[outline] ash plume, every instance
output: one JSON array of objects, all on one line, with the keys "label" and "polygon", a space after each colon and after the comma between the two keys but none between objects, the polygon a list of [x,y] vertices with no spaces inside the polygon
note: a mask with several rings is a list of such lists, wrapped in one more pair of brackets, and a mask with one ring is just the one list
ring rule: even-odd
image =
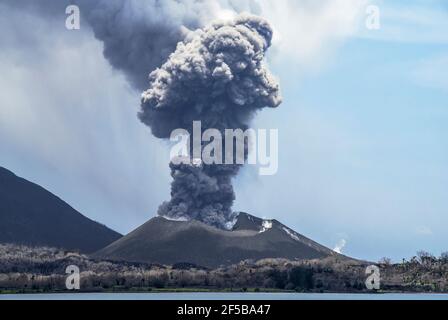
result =
[{"label": "ash plume", "polygon": [[92,7],[87,13],[87,19],[93,30],[95,37],[104,44],[103,55],[115,69],[123,71],[131,85],[141,92],[147,87],[149,73],[161,65],[175,49],[178,42],[183,40],[189,29],[195,29],[201,26],[204,14],[204,5],[201,9],[201,1],[195,0],[178,1],[168,0],[150,0],[146,1],[136,0],[105,0],[95,1],[93,6],[91,1],[83,0],[80,5]]},{"label": "ash plume", "polygon": [[81,18],[81,29],[91,29],[96,39],[103,43],[103,54],[113,68],[122,72],[135,90],[142,91],[147,88],[149,73],[161,65],[176,48],[177,43],[183,40],[191,31],[204,26],[212,20],[224,14],[234,14],[243,9],[259,13],[260,9],[254,0],[241,0],[236,4],[231,0],[89,0],[0,0],[0,5],[36,13],[46,19],[55,19],[63,24],[65,17],[65,8],[69,5],[76,5],[80,8]]},{"label": "ash plume", "polygon": [[[266,107],[275,108],[281,103],[278,84],[268,71],[264,62],[265,53],[272,43],[272,29],[266,20],[253,15],[243,14],[229,22],[217,22],[208,27],[197,30],[183,41],[179,42],[176,49],[162,66],[151,73],[149,87],[142,95],[141,111],[139,115],[142,122],[150,127],[154,136],[164,139],[169,138],[173,130],[180,128],[187,130],[192,137],[192,125],[194,121],[201,121],[203,131],[213,127],[223,133],[225,129],[247,129],[252,118],[257,111]],[[240,165],[171,164],[171,173],[173,180],[170,201],[161,205],[158,214],[165,217],[176,219],[195,219],[217,227],[227,229],[234,216],[231,207],[235,198],[231,179],[239,172]]]},{"label": "ash plume", "polygon": [[[37,13],[45,19],[57,19],[62,21],[65,17],[65,7],[70,4],[78,5],[81,13],[81,30],[91,30],[96,38],[103,43],[103,54],[113,68],[122,72],[135,90],[144,91],[139,118],[149,127],[156,138],[167,139],[173,130],[183,128],[191,133],[193,121],[202,121],[202,129],[215,128],[222,132],[226,129],[247,129],[251,119],[257,110],[267,107],[277,107],[281,102],[278,85],[267,70],[263,62],[265,52],[271,45],[272,29],[266,21],[255,16],[241,14],[229,22],[217,22],[205,27],[213,18],[234,16],[242,9],[257,13],[261,10],[255,0],[240,0],[237,5],[233,0],[62,0],[42,0],[38,1],[18,0],[5,2],[0,4]],[[172,177],[172,199],[159,207],[159,215],[177,219],[196,219],[220,228],[226,228],[233,219],[232,206],[235,197],[231,179],[237,175],[241,165],[191,165],[170,163]]]},{"label": "ash plume", "polygon": [[96,38],[102,42],[104,46],[103,53],[105,57],[114,68],[123,72],[133,87],[139,91],[145,90],[148,85],[148,74],[161,65],[176,48],[177,44],[185,39],[192,31],[205,25],[217,17],[226,13],[235,15],[242,8],[256,12],[261,10],[253,0],[239,0],[237,7],[232,0],[105,0],[78,0],[82,12],[86,11],[86,18],[92,29]]},{"label": "ash plume", "polygon": [[[261,9],[255,0],[240,0],[236,3],[232,0],[99,0],[95,1],[89,0],[71,0],[80,4],[81,12],[86,12],[86,18],[92,29],[96,38],[102,42],[104,46],[103,53],[105,57],[114,68],[123,72],[133,87],[140,91],[146,90],[148,83],[148,74],[161,65],[176,48],[178,42],[183,41],[190,32],[203,26],[222,15],[234,15],[242,9],[259,14]],[[56,2],[52,0],[44,0]]]}]

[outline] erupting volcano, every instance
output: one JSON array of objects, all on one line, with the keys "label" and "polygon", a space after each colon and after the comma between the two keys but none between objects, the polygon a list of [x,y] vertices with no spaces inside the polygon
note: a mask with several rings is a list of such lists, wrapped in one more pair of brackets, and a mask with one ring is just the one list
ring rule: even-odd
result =
[{"label": "erupting volcano", "polygon": [[[266,20],[252,15],[243,14],[229,22],[215,22],[211,26],[197,30],[184,41],[179,43],[175,52],[171,54],[167,62],[150,74],[150,87],[143,93],[140,120],[149,126],[156,137],[168,140],[174,130],[181,128],[193,136],[193,122],[200,121],[203,131],[212,128],[218,130],[225,136],[225,129],[237,129],[246,130],[253,115],[265,107],[274,108],[280,105],[281,101],[278,84],[267,70],[264,60],[266,50],[270,47],[273,33],[272,29]],[[173,178],[171,200],[163,204],[158,211],[160,216],[180,220],[189,220],[194,219],[222,229],[229,229],[236,216],[232,211],[232,205],[235,197],[231,179],[238,174],[241,164],[208,164],[197,165],[173,162],[170,166]],[[190,147],[190,159],[196,157]]]}]

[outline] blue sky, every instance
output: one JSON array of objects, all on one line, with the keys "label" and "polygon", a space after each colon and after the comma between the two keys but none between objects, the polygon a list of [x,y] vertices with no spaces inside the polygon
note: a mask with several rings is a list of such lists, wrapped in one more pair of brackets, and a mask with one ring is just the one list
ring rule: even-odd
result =
[{"label": "blue sky", "polygon": [[[344,254],[375,261],[384,256],[398,260],[411,257],[417,250],[424,249],[437,254],[448,249],[448,189],[448,22],[448,5],[443,1],[370,1],[381,9],[381,30],[367,30],[364,25],[366,1],[321,1],[322,6],[309,8],[306,1],[285,1],[283,6],[272,7],[264,2],[265,15],[271,20],[278,34],[269,61],[271,70],[281,80],[284,103],[279,109],[262,111],[253,126],[280,129],[280,161],[278,175],[260,178],[254,168],[246,168],[235,181],[237,196],[235,208],[259,216],[278,219],[292,228],[330,247],[345,239]],[[113,70],[102,56],[100,43],[94,39],[89,29],[74,34],[60,29],[58,21],[40,18],[32,13],[0,10],[0,72],[4,75],[0,81],[0,158],[0,164],[54,192],[84,214],[123,233],[128,232],[155,215],[158,205],[169,197],[168,149],[165,143],[155,140],[135,116],[138,109],[139,94],[133,91],[119,72]],[[288,11],[289,20],[283,18]]]},{"label": "blue sky", "polygon": [[[282,220],[296,225],[298,230],[328,245],[340,238],[347,242],[344,253],[373,260],[388,255],[396,260],[413,255],[417,250],[425,249],[437,254],[446,249],[447,202],[448,164],[448,129],[445,124],[448,119],[448,85],[446,76],[448,69],[448,43],[445,35],[448,30],[447,20],[432,20],[430,25],[415,23],[433,19],[426,14],[431,14],[440,19],[443,14],[448,17],[447,10],[440,12],[442,2],[434,1],[425,5],[421,2],[401,2],[402,9],[419,7],[421,11],[413,11],[414,18],[401,24],[394,11],[400,11],[400,4],[394,1],[395,7],[390,7],[383,3],[378,3],[382,14],[382,29],[375,31],[362,31],[344,40],[325,62],[325,67],[315,72],[292,72],[288,65],[280,63],[276,68],[282,82],[285,100],[282,110],[268,115],[276,118],[279,127],[289,127],[281,131],[282,143],[280,150],[295,147],[295,151],[287,153],[280,151],[280,173],[270,183],[273,196],[264,202],[259,210],[268,213],[280,207]],[[267,126],[273,121],[263,114],[260,121]],[[289,213],[295,209],[298,214],[291,217]],[[397,41],[396,34],[402,35]]]}]

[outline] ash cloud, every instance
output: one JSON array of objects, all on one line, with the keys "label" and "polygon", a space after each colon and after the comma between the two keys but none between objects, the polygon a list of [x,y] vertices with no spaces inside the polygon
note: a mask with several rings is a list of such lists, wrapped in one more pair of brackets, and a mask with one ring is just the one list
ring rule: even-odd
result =
[{"label": "ash cloud", "polygon": [[234,14],[238,11],[243,9],[257,12],[261,10],[254,0],[240,0],[237,5],[231,0],[84,0],[16,0],[12,1],[0,0],[1,5],[22,9],[39,15],[46,19],[56,19],[61,21],[61,28],[65,17],[65,8],[69,5],[78,5],[81,13],[81,29],[90,28],[93,32],[95,38],[102,42],[104,47],[103,52],[104,56],[114,69],[123,72],[132,87],[139,91],[146,89],[148,85],[148,74],[161,65],[176,48],[177,43],[183,40],[193,30],[204,26],[213,19],[225,14]]},{"label": "ash cloud", "polygon": [[225,14],[234,14],[243,8],[257,13],[261,10],[254,0],[240,0],[236,6],[233,0],[132,0],[101,0],[97,1],[83,0],[78,0],[82,12],[86,12],[86,18],[92,29],[96,38],[104,44],[104,56],[114,68],[123,72],[133,87],[140,91],[146,90],[148,83],[148,74],[161,65],[176,48],[177,44],[185,39],[192,31],[204,26],[212,19]]},{"label": "ash cloud", "polygon": [[[243,14],[229,22],[215,22],[211,26],[197,30],[177,45],[176,49],[162,66],[151,73],[149,88],[143,93],[141,109],[139,116],[142,122],[149,126],[156,137],[166,139],[170,137],[172,131],[179,128],[186,129],[192,137],[192,122],[201,121],[203,131],[212,128],[220,130],[224,136],[224,129],[247,129],[252,118],[257,111],[267,107],[274,108],[280,105],[281,101],[278,83],[268,71],[264,62],[265,53],[271,44],[273,31],[267,21],[257,16]],[[217,227],[227,229],[235,214],[231,210],[235,197],[231,179],[239,172],[241,165],[191,165],[170,163],[173,178],[171,200],[160,207],[159,215],[174,219],[195,219]]]},{"label": "ash cloud", "polygon": [[[264,19],[250,15],[240,15],[227,22],[216,22],[205,28],[212,18],[235,16],[241,9],[257,13],[261,10],[256,1],[242,0],[237,3],[231,0],[146,0],[76,0],[66,1],[42,0],[38,2],[26,0],[17,0],[4,4],[40,14],[44,19],[61,19],[61,26],[65,18],[65,7],[70,4],[79,5],[81,14],[81,29],[91,29],[95,37],[103,43],[104,56],[114,69],[123,72],[134,89],[144,92],[139,116],[142,122],[150,127],[154,136],[166,140],[174,129],[183,128],[191,133],[193,121],[202,121],[202,129],[215,128],[222,132],[226,129],[247,129],[251,119],[257,111],[267,107],[277,107],[281,102],[278,84],[267,70],[263,62],[264,56],[272,41],[272,28]],[[195,219],[220,228],[227,228],[234,217],[232,207],[235,197],[231,179],[239,172],[240,165],[178,165],[170,163],[172,178],[172,199],[160,206],[159,215],[177,219]]]},{"label": "ash cloud", "polygon": [[[179,1],[153,0],[146,1],[136,0],[101,0],[87,12],[87,18],[96,38],[104,43],[104,56],[114,68],[123,71],[131,85],[141,92],[147,87],[149,73],[161,65],[175,49],[178,42],[183,40],[189,29],[196,29],[202,25],[203,9],[200,8],[201,2],[196,0]],[[81,5],[90,5],[90,3],[82,1]]]}]

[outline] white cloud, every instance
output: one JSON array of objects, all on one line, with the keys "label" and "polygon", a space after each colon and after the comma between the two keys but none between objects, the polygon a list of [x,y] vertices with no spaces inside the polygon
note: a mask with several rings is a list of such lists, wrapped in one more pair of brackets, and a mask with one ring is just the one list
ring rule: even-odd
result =
[{"label": "white cloud", "polygon": [[423,236],[428,236],[433,235],[433,232],[431,228],[427,226],[421,226],[417,228],[416,231],[417,234]]},{"label": "white cloud", "polygon": [[366,7],[370,0],[320,0],[314,1],[278,0],[276,1],[260,1],[261,14],[269,20],[274,28],[274,48],[279,59],[295,63],[303,67],[318,67],[325,59],[334,47],[358,33],[360,28],[364,25],[361,21],[364,17]]},{"label": "white cloud", "polygon": [[364,26],[365,10],[371,0],[242,0],[238,1],[228,0],[208,1],[210,13],[203,23],[208,23],[214,19],[230,19],[238,12],[246,11],[263,16],[270,22],[274,29],[273,51],[270,55],[276,62],[285,60],[301,67],[318,68],[331,53],[333,49],[350,37],[356,35]]}]

